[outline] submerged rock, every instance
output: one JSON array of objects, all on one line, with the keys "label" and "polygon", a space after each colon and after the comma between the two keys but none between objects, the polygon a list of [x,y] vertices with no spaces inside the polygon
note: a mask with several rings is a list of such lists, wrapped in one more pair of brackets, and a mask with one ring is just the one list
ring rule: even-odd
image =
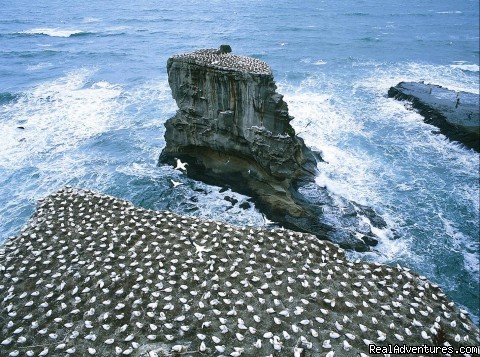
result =
[{"label": "submerged rock", "polygon": [[52,356],[65,355],[84,356],[145,355],[224,356],[292,356],[295,348],[306,356],[328,355],[356,356],[369,353],[368,344],[386,345],[390,344],[459,346],[479,344],[479,330],[462,310],[449,301],[439,287],[405,268],[347,260],[342,249],[329,242],[318,240],[315,236],[282,229],[264,230],[230,225],[135,207],[129,202],[83,190],[65,188],[41,201],[33,217],[18,236],[8,239],[0,248],[0,356]]},{"label": "submerged rock", "polygon": [[[364,218],[368,216],[361,206],[355,205],[354,213],[343,215],[344,206],[353,206],[350,202],[332,197],[322,188],[312,184],[317,173],[316,155],[306,147],[303,140],[296,135],[290,123],[292,119],[282,95],[276,92],[276,87],[270,67],[264,62],[254,58],[232,55],[226,47],[220,50],[208,49],[171,57],[167,64],[169,83],[179,108],[175,116],[166,122],[166,145],[160,157],[160,162],[172,164],[178,158],[188,163],[187,174],[192,178],[216,185],[226,185],[255,199],[257,206],[273,220],[286,227],[313,233],[320,237],[329,239],[349,248],[364,251],[377,242],[374,238],[365,240],[357,233],[365,229]],[[334,225],[322,214],[338,203]],[[370,221],[374,227],[379,218]]]},{"label": "submerged rock", "polygon": [[453,91],[437,85],[427,84],[420,82],[402,82],[388,90],[388,96],[398,99],[411,101],[413,108],[418,110],[421,115],[425,117],[425,121],[430,124],[437,126],[442,134],[453,140],[458,141],[470,148],[480,151],[480,130],[479,95],[473,93]]}]

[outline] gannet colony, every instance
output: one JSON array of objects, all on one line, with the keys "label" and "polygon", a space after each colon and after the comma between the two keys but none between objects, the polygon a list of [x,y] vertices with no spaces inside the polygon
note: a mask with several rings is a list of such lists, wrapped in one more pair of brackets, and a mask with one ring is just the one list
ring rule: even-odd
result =
[{"label": "gannet colony", "polygon": [[219,50],[215,49],[206,49],[198,50],[190,53],[178,54],[171,57],[175,60],[179,60],[213,68],[223,69],[249,73],[271,75],[272,73],[270,66],[265,62],[255,58],[230,54],[231,49],[228,45],[226,50],[223,45]]},{"label": "gannet colony", "polygon": [[448,300],[439,287],[405,268],[347,260],[342,249],[312,235],[282,229],[270,230],[242,227],[135,207],[129,202],[89,191],[66,187],[40,201],[34,215],[18,236],[9,238],[2,246],[0,253],[0,356],[110,356],[121,355],[144,356],[337,356],[367,356],[369,344],[383,345],[394,344],[455,346],[479,344],[479,330],[470,320],[467,313]]}]

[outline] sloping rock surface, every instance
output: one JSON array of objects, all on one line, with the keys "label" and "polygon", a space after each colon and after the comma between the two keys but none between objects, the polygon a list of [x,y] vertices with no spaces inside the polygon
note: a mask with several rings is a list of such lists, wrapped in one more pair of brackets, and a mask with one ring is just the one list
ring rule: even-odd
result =
[{"label": "sloping rock surface", "polygon": [[300,356],[320,356],[334,350],[336,356],[355,356],[368,352],[368,344],[446,345],[479,345],[478,331],[466,314],[449,301],[437,286],[404,268],[347,260],[341,248],[310,235],[286,230],[264,230],[236,227],[216,222],[134,207],[131,203],[89,191],[65,188],[41,201],[33,217],[20,234],[7,240],[0,250],[0,356],[81,356],[148,355],[199,356],[292,356],[295,348]]},{"label": "sloping rock surface", "polygon": [[388,95],[397,99],[406,100],[410,101],[413,107],[418,110],[421,115],[425,117],[425,121],[430,124],[437,126],[443,134],[453,140],[458,141],[470,148],[480,151],[480,130],[479,95],[473,93],[453,91],[438,85],[426,84],[422,82],[402,82],[389,90]]}]

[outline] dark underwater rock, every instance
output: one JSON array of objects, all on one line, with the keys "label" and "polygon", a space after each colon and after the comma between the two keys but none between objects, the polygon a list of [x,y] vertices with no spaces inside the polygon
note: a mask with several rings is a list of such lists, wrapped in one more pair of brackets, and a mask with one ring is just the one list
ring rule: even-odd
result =
[{"label": "dark underwater rock", "polygon": [[425,118],[425,122],[437,126],[440,130],[440,132],[452,140],[458,141],[466,146],[480,152],[480,127],[479,104],[479,96],[473,93],[453,91],[437,85],[426,84],[422,82],[402,82],[397,85],[389,89],[387,96],[402,100],[407,100],[411,102],[413,107]]}]

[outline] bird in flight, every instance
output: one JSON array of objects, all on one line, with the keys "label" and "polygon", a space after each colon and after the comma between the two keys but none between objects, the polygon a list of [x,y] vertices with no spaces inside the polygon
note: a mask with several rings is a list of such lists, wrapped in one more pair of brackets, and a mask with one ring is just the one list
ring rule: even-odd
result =
[{"label": "bird in flight", "polygon": [[181,182],[175,181],[171,179],[172,180],[170,180],[173,185],[174,189],[175,188],[178,186],[184,184]]},{"label": "bird in flight", "polygon": [[183,163],[180,159],[176,158],[175,157],[176,161],[176,165],[175,169],[177,170],[181,170],[186,171],[186,165],[188,165],[188,163]]}]

